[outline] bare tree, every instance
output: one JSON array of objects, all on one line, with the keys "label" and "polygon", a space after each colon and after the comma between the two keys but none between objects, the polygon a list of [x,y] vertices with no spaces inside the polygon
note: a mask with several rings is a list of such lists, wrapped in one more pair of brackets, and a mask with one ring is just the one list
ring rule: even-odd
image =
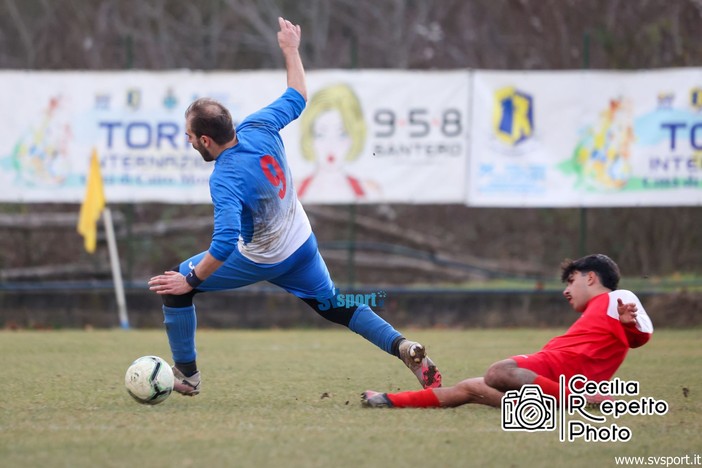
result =
[{"label": "bare tree", "polygon": [[[314,0],[299,2],[289,0],[0,0],[0,68],[50,70],[62,69],[115,70],[130,68],[149,70],[177,69],[230,70],[281,68],[283,63],[274,32],[278,15],[302,24],[304,40],[301,52],[308,69],[339,68],[447,69],[464,68],[503,69],[624,69],[698,66],[702,61],[702,37],[699,33],[702,0]],[[584,228],[589,250],[605,251],[617,257],[625,270],[657,273],[698,270],[702,260],[702,214],[699,207],[589,209],[586,226],[581,226],[579,210],[493,210],[451,206],[399,206],[361,207],[358,214],[392,224],[392,229],[372,229],[367,217],[359,226],[359,235],[369,242],[410,242],[393,234],[422,224],[424,236],[445,241],[445,254],[549,265],[559,258],[578,254],[578,240]],[[78,242],[72,248],[56,249],[29,247],[41,233],[0,226],[0,268],[34,266],[53,254],[57,263],[80,257],[82,251]],[[157,249],[149,238],[129,242],[142,254],[134,255],[135,270],[153,271],[151,257],[179,259],[178,247],[194,239],[170,239]],[[135,223],[150,223],[159,218],[191,216],[194,208],[141,206],[126,207]],[[317,230],[321,240],[346,237],[345,223],[327,221],[323,229]],[[77,238],[73,232],[51,232],[41,245],[68,244]],[[1,212],[53,212],[56,206],[0,206]]]}]

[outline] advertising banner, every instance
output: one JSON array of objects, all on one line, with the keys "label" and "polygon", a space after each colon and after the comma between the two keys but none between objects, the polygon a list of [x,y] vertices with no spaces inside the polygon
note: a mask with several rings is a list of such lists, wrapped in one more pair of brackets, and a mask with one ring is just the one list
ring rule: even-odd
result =
[{"label": "advertising banner", "polygon": [[[481,207],[666,206],[699,205],[702,201],[702,68],[628,72],[572,71],[551,72],[477,71],[360,71],[338,70],[308,72],[308,105],[302,116],[282,131],[294,178],[292,182],[304,204],[387,203],[461,203]],[[92,149],[98,152],[108,202],[209,203],[208,177],[212,169],[186,141],[183,112],[196,97],[211,96],[230,108],[235,123],[277,98],[285,89],[285,71],[262,72],[0,72],[0,100],[5,111],[0,116],[0,181],[3,185],[0,202],[81,202]]]},{"label": "advertising banner", "polygon": [[470,163],[467,204],[475,206],[528,206],[532,207],[696,205],[702,203],[702,71],[698,69],[628,72],[474,72]]},{"label": "advertising banner", "polygon": [[[5,111],[0,117],[3,137],[0,141],[0,202],[81,202],[91,153],[94,147],[99,156],[108,202],[210,203],[208,181],[212,169],[186,141],[183,112],[193,100],[204,95],[215,98],[229,108],[235,123],[279,97],[286,87],[285,71],[220,73],[182,72],[0,72],[0,100]],[[308,72],[309,102],[304,115],[282,131],[300,199],[310,203],[461,203],[466,199],[468,72],[323,72]]]},{"label": "advertising banner", "polygon": [[311,203],[389,202],[406,203],[462,203],[465,199],[468,147],[468,129],[469,75],[467,71],[451,72],[401,72],[385,71],[341,72],[320,72],[310,76],[310,95],[307,107],[298,123],[298,134],[288,142],[300,141],[297,147],[287,145],[293,170],[298,178],[295,182],[301,201]]}]

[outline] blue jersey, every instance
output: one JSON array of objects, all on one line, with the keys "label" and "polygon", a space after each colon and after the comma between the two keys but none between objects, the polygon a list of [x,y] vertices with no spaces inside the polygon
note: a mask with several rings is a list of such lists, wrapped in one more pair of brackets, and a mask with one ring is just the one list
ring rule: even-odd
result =
[{"label": "blue jersey", "polygon": [[285,260],[307,240],[312,232],[309,221],[295,193],[282,139],[279,132],[300,115],[305,106],[305,99],[295,90],[289,87],[282,96],[268,106],[247,117],[236,128],[237,144],[221,153],[215,161],[215,166],[209,182],[211,196],[214,206],[214,230],[209,252],[216,260],[225,261],[236,248],[247,258],[257,263],[271,264]]}]

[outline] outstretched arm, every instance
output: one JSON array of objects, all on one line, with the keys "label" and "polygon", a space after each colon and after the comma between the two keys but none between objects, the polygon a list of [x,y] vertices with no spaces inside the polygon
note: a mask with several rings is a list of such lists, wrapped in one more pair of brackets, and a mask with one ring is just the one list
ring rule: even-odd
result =
[{"label": "outstretched arm", "polygon": [[[167,271],[162,275],[158,275],[150,279],[148,283],[150,290],[155,292],[160,295],[168,294],[173,295],[180,295],[188,293],[194,289],[187,281],[185,276],[178,272],[174,271]],[[218,269],[224,263],[216,259],[208,251],[194,270],[196,276],[199,280],[203,281]]]},{"label": "outstretched arm", "polygon": [[299,25],[294,25],[289,21],[279,17],[279,22],[280,30],[277,35],[279,45],[284,56],[287,74],[287,83],[288,87],[295,89],[307,100],[307,94],[305,72],[299,52],[299,48],[301,36],[301,29]]}]

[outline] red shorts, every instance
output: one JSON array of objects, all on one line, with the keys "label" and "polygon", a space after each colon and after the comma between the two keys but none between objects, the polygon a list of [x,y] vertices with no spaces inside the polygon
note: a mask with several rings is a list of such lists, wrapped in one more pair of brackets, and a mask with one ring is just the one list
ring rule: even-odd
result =
[{"label": "red shorts", "polygon": [[569,373],[567,369],[551,354],[542,351],[528,355],[519,355],[510,357],[516,362],[518,367],[530,370],[537,374],[557,382],[559,379],[560,375],[568,375]]}]

